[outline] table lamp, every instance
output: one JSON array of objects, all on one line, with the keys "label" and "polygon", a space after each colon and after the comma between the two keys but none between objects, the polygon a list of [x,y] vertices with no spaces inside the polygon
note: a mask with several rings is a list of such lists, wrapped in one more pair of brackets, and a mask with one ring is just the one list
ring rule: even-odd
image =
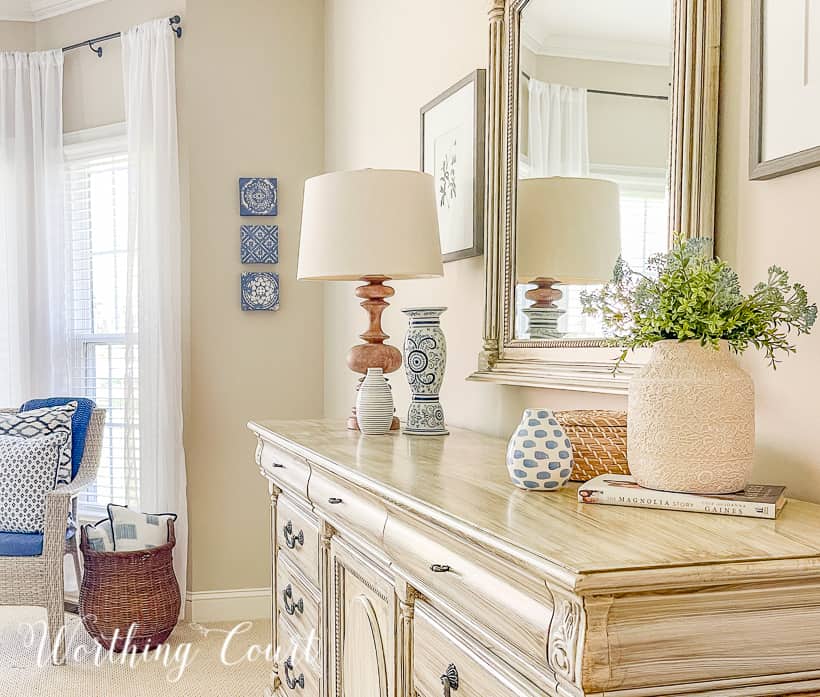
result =
[{"label": "table lamp", "polygon": [[619,192],[617,184],[607,180],[586,178],[549,177],[519,180],[517,189],[516,276],[518,282],[536,286],[525,293],[525,297],[533,301],[532,305],[522,310],[529,320],[529,339],[560,339],[564,334],[557,329],[558,319],[564,312],[555,304],[564,294],[553,286],[561,284],[592,285],[608,281],[620,252],[620,223]]},{"label": "table lamp", "polygon": [[[348,352],[347,363],[351,370],[364,376],[369,368],[382,368],[385,374],[396,371],[402,364],[401,351],[385,342],[389,337],[382,330],[381,317],[395,291],[385,281],[443,276],[438,221],[433,176],[415,171],[367,169],[363,170],[334,172],[308,179],[305,184],[297,278],[304,279],[349,281],[358,279],[366,284],[356,288],[356,296],[363,299],[361,306],[369,313],[369,329],[359,336],[367,343],[356,345]],[[354,412],[348,419],[348,429],[358,429]],[[399,428],[399,420],[394,417],[392,429]]]}]

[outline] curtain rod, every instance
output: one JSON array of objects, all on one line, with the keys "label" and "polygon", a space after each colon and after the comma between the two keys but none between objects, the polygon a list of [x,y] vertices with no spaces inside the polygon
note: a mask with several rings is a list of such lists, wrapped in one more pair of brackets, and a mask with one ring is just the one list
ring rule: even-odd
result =
[{"label": "curtain rod", "polygon": [[[62,48],[63,53],[79,48],[87,46],[100,58],[102,58],[103,52],[103,48],[98,46],[96,47],[93,45],[121,37],[122,32],[117,32],[106,35],[89,39],[72,45],[68,46]],[[176,34],[177,38],[181,38],[183,31],[180,25],[181,19],[178,14],[168,19],[171,30]]]},{"label": "curtain rod", "polygon": [[[587,89],[587,93],[618,96],[622,97],[661,100],[668,101],[669,97],[665,95],[656,95],[615,91],[592,89]],[[530,75],[523,71],[521,71],[522,75],[528,80],[532,79]]]}]

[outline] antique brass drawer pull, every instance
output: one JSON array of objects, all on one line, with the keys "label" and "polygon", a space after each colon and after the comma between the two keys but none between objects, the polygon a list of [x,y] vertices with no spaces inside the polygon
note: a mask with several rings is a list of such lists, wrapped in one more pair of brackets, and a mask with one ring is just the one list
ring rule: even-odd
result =
[{"label": "antique brass drawer pull", "polygon": [[293,533],[293,528],[292,521],[288,521],[286,525],[283,528],[284,535],[286,544],[289,549],[294,549],[297,543],[303,546],[304,544],[304,533],[301,529],[296,536]]},{"label": "antique brass drawer pull", "polygon": [[450,664],[444,674],[441,675],[441,681],[444,688],[443,693],[444,697],[450,697],[451,691],[457,691],[459,688],[459,678],[457,669],[454,664]]},{"label": "antique brass drawer pull", "polygon": [[288,686],[290,690],[294,690],[297,686],[301,689],[304,689],[305,681],[303,672],[300,674],[298,678],[293,678],[290,673],[294,668],[291,656],[287,658],[284,664],[285,678]]},{"label": "antique brass drawer pull", "polygon": [[439,573],[446,573],[451,571],[451,567],[448,565],[437,564],[433,564],[430,568],[432,572]]},{"label": "antique brass drawer pull", "polygon": [[304,601],[301,597],[297,602],[293,602],[293,592],[292,587],[290,584],[283,590],[283,596],[284,608],[287,614],[292,616],[297,612],[304,613]]}]

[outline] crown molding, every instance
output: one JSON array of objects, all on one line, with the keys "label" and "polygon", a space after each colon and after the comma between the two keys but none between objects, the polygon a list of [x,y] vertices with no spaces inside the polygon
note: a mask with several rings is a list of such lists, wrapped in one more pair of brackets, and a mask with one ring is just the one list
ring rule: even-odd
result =
[{"label": "crown molding", "polygon": [[574,35],[552,35],[544,40],[539,39],[525,29],[521,29],[522,44],[536,55],[647,65],[666,66],[671,64],[671,47],[667,45],[627,41],[612,39],[607,40]]},{"label": "crown molding", "polygon": [[106,0],[30,0],[31,10],[35,21],[39,21],[67,13],[103,2]]},{"label": "crown molding", "polygon": [[106,0],[2,0],[0,12],[0,21],[16,21],[35,22],[47,19],[100,3]]}]

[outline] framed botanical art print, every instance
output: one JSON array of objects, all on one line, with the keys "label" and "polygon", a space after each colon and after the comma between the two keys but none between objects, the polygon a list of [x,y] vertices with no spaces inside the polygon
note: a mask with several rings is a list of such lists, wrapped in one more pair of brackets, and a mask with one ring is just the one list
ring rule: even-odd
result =
[{"label": "framed botanical art print", "polygon": [[750,180],[769,179],[820,165],[820,3],[816,0],[752,0],[752,31],[750,137]]},{"label": "framed botanical art print", "polygon": [[443,261],[447,262],[480,255],[483,251],[484,206],[485,90],[486,71],[479,68],[420,109],[421,170],[434,176]]}]

